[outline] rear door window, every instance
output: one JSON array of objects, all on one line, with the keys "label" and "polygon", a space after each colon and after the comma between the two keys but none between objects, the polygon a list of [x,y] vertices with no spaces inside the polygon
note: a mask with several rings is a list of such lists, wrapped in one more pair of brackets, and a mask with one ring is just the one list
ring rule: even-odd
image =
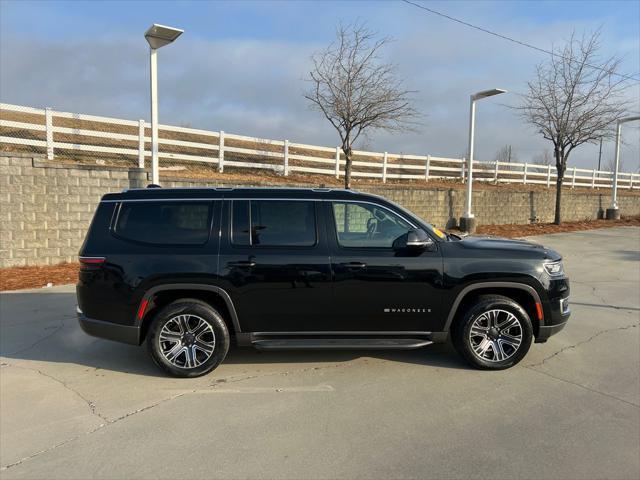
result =
[{"label": "rear door window", "polygon": [[253,200],[251,201],[233,201],[232,228],[232,243],[236,245],[267,246],[286,246],[293,247],[314,246],[317,241],[317,234],[314,202],[304,201]]},{"label": "rear door window", "polygon": [[116,235],[125,239],[149,244],[168,245],[202,245],[208,241],[212,217],[212,202],[165,202],[159,201],[157,202],[125,202],[121,205],[114,230]]}]

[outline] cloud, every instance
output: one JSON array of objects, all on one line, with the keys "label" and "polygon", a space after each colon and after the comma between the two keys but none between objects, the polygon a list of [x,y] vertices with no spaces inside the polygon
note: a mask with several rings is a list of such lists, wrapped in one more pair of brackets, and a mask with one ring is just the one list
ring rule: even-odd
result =
[{"label": "cloud", "polygon": [[[476,139],[476,158],[490,160],[501,146],[511,143],[520,160],[530,160],[550,146],[505,106],[517,103],[517,93],[523,91],[536,63],[543,60],[544,56],[481,33],[402,10],[403,30],[395,26],[394,41],[387,50],[387,58],[398,66],[398,74],[415,93],[416,106],[425,116],[419,132],[407,133],[372,132],[366,141],[367,147],[378,151],[459,156],[467,150],[469,93],[492,87],[507,88],[511,93],[478,103]],[[315,38],[304,41],[283,36],[284,40],[244,38],[240,33],[237,38],[207,39],[193,35],[159,51],[160,118],[162,123],[177,124],[254,136],[323,145],[336,145],[337,135],[319,113],[310,109],[302,94],[307,86],[303,80],[310,66],[310,54],[326,45]],[[148,50],[138,36],[53,40],[38,36],[25,37],[16,32],[4,34],[0,54],[0,100],[9,103],[133,119],[148,118]],[[563,39],[572,26],[559,22],[532,25],[513,18],[509,27],[518,37],[536,44],[547,45],[550,38]],[[625,126],[624,164],[628,168],[638,169],[640,161],[640,129]],[[640,70],[636,62],[638,41],[628,40],[604,45],[605,51],[626,53],[631,70]],[[597,161],[597,146],[585,146],[574,153],[569,163],[592,168]],[[640,112],[640,87],[629,88],[629,95]],[[613,155],[613,143],[605,146],[605,158]],[[581,23],[578,28],[590,29],[594,23]],[[327,35],[333,34],[333,26],[328,24]]]}]

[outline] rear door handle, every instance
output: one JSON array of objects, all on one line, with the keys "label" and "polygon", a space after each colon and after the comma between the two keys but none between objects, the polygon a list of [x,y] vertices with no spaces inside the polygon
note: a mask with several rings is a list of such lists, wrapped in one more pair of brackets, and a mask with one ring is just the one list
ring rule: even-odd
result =
[{"label": "rear door handle", "polygon": [[256,266],[256,262],[254,261],[236,261],[234,262],[228,262],[227,265],[228,267],[243,268],[251,268]]},{"label": "rear door handle", "polygon": [[340,265],[344,267],[344,268],[356,270],[357,269],[362,269],[366,268],[366,264],[361,262],[349,262],[347,263],[341,263]]}]

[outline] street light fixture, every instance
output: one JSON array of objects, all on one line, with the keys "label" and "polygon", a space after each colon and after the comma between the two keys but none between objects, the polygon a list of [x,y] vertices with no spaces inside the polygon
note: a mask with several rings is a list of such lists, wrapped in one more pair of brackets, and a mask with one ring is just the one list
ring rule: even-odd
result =
[{"label": "street light fixture", "polygon": [[157,24],[153,24],[145,33],[145,38],[149,44],[150,48],[150,75],[151,97],[151,127],[152,133],[151,138],[152,142],[152,183],[158,185],[159,181],[158,148],[158,103],[157,98],[158,94],[157,89],[157,49],[169,44],[176,40],[184,31],[179,29]]},{"label": "street light fixture", "polygon": [[620,214],[617,202],[617,187],[618,179],[619,161],[621,133],[621,128],[622,124],[631,121],[640,120],[640,116],[624,117],[617,120],[615,155],[615,165],[613,182],[612,193],[612,200],[611,207],[606,212],[606,219],[620,219]]},{"label": "street light fixture", "polygon": [[460,226],[461,230],[471,233],[475,232],[476,226],[476,220],[472,212],[472,191],[473,169],[474,136],[475,120],[475,101],[508,92],[506,90],[496,88],[478,92],[470,96],[470,112],[469,135],[468,157],[467,166],[467,178],[466,201],[465,213],[460,220]]}]

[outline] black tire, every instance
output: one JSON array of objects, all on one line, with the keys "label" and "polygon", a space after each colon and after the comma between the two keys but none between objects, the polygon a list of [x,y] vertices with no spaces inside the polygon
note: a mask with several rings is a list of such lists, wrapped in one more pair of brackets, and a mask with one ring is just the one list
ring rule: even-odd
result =
[{"label": "black tire", "polygon": [[[496,295],[482,295],[458,317],[451,332],[453,344],[460,355],[469,363],[476,368],[490,370],[500,370],[512,367],[522,360],[526,355],[531,345],[533,338],[533,329],[529,315],[518,303],[507,297]],[[484,337],[477,333],[482,328],[491,312],[497,312],[492,314],[497,316],[493,322],[499,325],[501,320],[505,325],[511,313],[520,325],[513,323],[507,332],[512,337],[504,336],[499,328],[492,331],[489,327],[491,320],[487,325],[487,331]],[[516,349],[511,339],[515,336],[522,339]],[[483,350],[487,351],[481,356],[476,350]],[[473,336],[471,330],[475,323]],[[504,360],[500,357],[508,355]],[[494,351],[496,346],[499,353]]]},{"label": "black tire", "polygon": [[[230,340],[228,329],[221,315],[207,303],[196,299],[180,299],[164,307],[155,315],[146,338],[147,348],[153,361],[168,374],[178,377],[197,377],[208,373],[217,367],[225,358],[229,348]],[[204,330],[199,337],[195,337],[196,330],[192,333],[187,326],[187,332],[181,337],[184,341],[186,334],[191,334],[187,344],[166,342],[160,342],[160,336],[166,326],[165,333],[178,336],[183,330],[183,326],[178,326],[179,332],[174,327],[183,321],[186,315],[187,325],[200,327]],[[187,349],[182,353],[175,355],[172,363],[164,353],[171,354],[174,348],[179,349]],[[213,346],[212,352],[197,348],[198,341],[203,341],[206,346]],[[192,351],[188,346],[196,344]],[[190,352],[192,356],[188,358]]]}]

